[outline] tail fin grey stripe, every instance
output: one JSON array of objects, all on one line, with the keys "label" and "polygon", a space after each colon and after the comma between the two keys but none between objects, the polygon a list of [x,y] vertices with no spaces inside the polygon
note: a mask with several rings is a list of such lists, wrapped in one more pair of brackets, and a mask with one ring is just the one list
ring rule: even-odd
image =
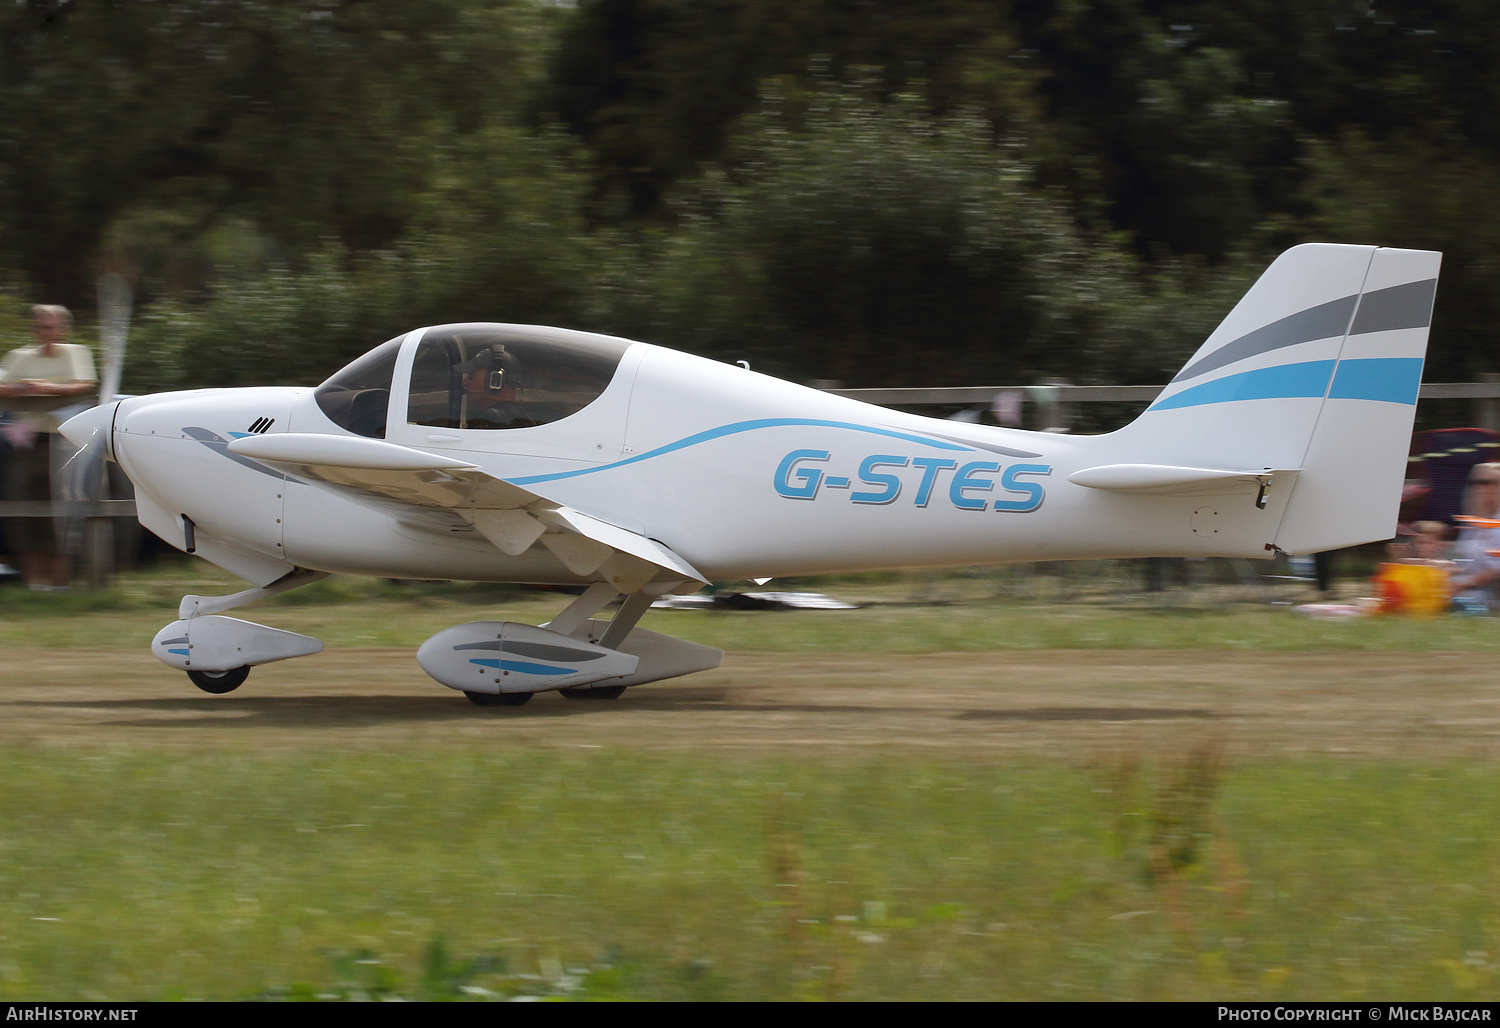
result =
[{"label": "tail fin grey stripe", "polygon": [[[1172,379],[1173,383],[1191,379],[1252,356],[1307,342],[1349,334],[1356,335],[1398,329],[1429,326],[1436,286],[1436,278],[1394,286],[1364,294],[1361,302],[1358,294],[1342,297],[1288,316],[1229,342],[1185,368]],[[1358,313],[1351,329],[1349,319],[1355,312],[1356,301],[1360,301]]]},{"label": "tail fin grey stripe", "polygon": [[1343,335],[1347,330],[1358,298],[1357,294],[1343,297],[1288,316],[1229,342],[1186,367],[1172,379],[1173,383],[1193,378],[1252,356],[1301,343]]},{"label": "tail fin grey stripe", "polygon": [[1350,334],[1357,335],[1390,330],[1429,327],[1437,283],[1435,278],[1388,287],[1366,293],[1361,300]]}]

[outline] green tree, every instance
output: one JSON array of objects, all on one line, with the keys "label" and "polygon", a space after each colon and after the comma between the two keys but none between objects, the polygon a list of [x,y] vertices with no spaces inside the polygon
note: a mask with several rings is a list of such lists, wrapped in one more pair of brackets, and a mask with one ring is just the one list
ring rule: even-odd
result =
[{"label": "green tree", "polygon": [[872,68],[881,98],[917,91],[938,114],[962,106],[982,109],[999,135],[1019,135],[1032,112],[1030,73],[1009,31],[1008,4],[947,0],[596,0],[582,4],[563,30],[550,75],[552,85],[540,104],[589,145],[596,166],[595,218],[609,221],[662,216],[675,184],[696,175],[701,164],[728,161],[738,120],[756,109],[763,81],[779,78],[788,91],[822,80],[867,79]]},{"label": "green tree", "polygon": [[838,379],[852,386],[1027,382],[1042,376],[1065,376],[1079,382],[1157,381],[1189,354],[1213,325],[1183,299],[1177,278],[1163,270],[1148,278],[1112,240],[1083,238],[1061,200],[1029,185],[1029,168],[992,142],[986,120],[972,113],[934,119],[915,96],[882,103],[851,88],[830,88],[794,110],[773,102],[734,144],[741,161],[732,178],[718,178],[685,210],[684,229],[662,245],[644,248],[654,260],[655,328],[661,340],[714,355],[751,358],[759,367],[799,379]]},{"label": "green tree", "polygon": [[1351,130],[1333,142],[1315,144],[1310,153],[1309,194],[1317,212],[1308,228],[1323,239],[1441,250],[1444,255],[1424,378],[1429,381],[1472,381],[1479,372],[1500,372],[1500,343],[1495,334],[1500,321],[1500,170],[1487,157],[1471,150],[1442,149],[1398,134],[1379,144],[1362,133]]},{"label": "green tree", "polygon": [[[471,132],[518,105],[546,50],[541,7],[498,0],[440,0],[416,5],[390,0],[303,0],[291,4],[235,0],[196,4],[28,1],[0,7],[0,247],[30,278],[38,294],[77,305],[87,304],[100,263],[130,263],[132,228],[146,227],[147,247],[195,245],[206,235],[245,225],[285,261],[334,239],[353,252],[385,246],[400,235],[446,140]],[[186,285],[202,285],[203,273],[178,272]]]},{"label": "green tree", "polygon": [[412,195],[407,230],[388,247],[356,253],[334,239],[301,257],[295,268],[281,262],[223,281],[205,297],[158,299],[139,318],[127,386],[137,390],[192,386],[315,383],[387,337],[424,325],[476,320],[568,325],[580,323],[599,258],[597,245],[581,223],[586,177],[572,168],[572,146],[556,133],[535,133],[498,125],[455,140],[425,189]]}]

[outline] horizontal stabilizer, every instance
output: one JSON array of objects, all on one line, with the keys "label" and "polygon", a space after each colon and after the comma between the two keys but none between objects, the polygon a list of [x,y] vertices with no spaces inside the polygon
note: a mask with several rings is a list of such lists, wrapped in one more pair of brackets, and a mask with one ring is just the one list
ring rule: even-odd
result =
[{"label": "horizontal stabilizer", "polygon": [[1256,489],[1268,483],[1273,476],[1295,474],[1297,469],[1230,470],[1148,464],[1114,464],[1083,469],[1068,476],[1071,483],[1089,488],[1168,495],[1221,495]]}]

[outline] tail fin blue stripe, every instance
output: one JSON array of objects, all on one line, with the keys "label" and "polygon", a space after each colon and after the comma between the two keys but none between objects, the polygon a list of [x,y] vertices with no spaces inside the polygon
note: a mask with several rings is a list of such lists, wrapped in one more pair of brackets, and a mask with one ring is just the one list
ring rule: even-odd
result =
[{"label": "tail fin blue stripe", "polygon": [[1375,359],[1346,359],[1340,361],[1329,394],[1330,398],[1371,400],[1415,405],[1418,399],[1423,362],[1423,358],[1379,358]]},{"label": "tail fin blue stripe", "polygon": [[1336,361],[1324,360],[1259,369],[1232,375],[1186,389],[1154,404],[1148,409],[1152,411],[1183,408],[1237,400],[1307,397],[1321,398],[1326,394]]},{"label": "tail fin blue stripe", "polygon": [[1328,396],[1340,399],[1359,399],[1413,405],[1417,402],[1423,364],[1422,358],[1369,358],[1338,361],[1335,373],[1335,361],[1316,361],[1256,370],[1228,376],[1184,390],[1153,405],[1150,410],[1177,409],[1238,400]]}]

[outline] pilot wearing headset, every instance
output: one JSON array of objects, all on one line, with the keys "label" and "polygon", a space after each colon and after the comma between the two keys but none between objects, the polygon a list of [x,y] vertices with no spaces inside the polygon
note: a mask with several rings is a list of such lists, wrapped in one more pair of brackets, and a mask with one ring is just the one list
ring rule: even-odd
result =
[{"label": "pilot wearing headset", "polygon": [[528,415],[527,405],[517,397],[518,385],[515,375],[519,362],[502,344],[479,351],[468,360],[454,366],[460,374],[465,397],[465,414],[463,428],[516,428],[533,426],[539,423]]}]

